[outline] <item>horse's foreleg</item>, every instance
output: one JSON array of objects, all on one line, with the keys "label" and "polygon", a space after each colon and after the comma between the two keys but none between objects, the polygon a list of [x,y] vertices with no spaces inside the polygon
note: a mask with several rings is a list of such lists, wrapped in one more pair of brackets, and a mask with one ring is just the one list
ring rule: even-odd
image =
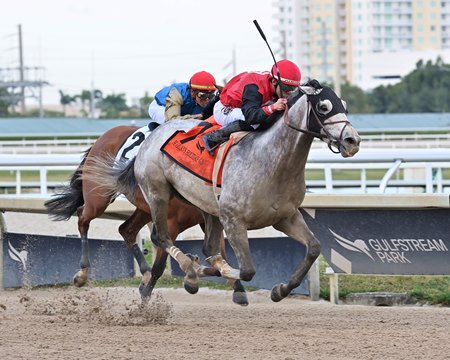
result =
[{"label": "horse's foreleg", "polygon": [[88,233],[90,221],[92,219],[87,219],[83,215],[84,210],[84,206],[80,206],[77,210],[78,222],[78,229],[80,234],[81,242],[81,251],[80,266],[80,270],[74,275],[73,280],[75,286],[79,287],[83,286],[87,282],[89,274],[90,263],[89,258]]},{"label": "horse's foreleg", "polygon": [[202,251],[207,258],[206,259],[213,267],[219,271],[221,276],[227,279],[239,279],[239,270],[232,268],[225,260],[221,253],[221,241],[223,241],[223,227],[218,217],[203,212],[203,216],[205,221],[204,228],[205,236]]},{"label": "horse's foreleg", "polygon": [[160,241],[155,226],[153,226],[151,234],[151,240],[155,247],[156,252],[151,272],[151,279],[148,285],[151,291],[153,290],[155,286],[157,281],[163,274],[166,267],[167,260],[168,254],[164,249],[160,247]]},{"label": "horse's foreleg", "polygon": [[219,276],[234,279],[239,278],[239,271],[231,268],[222,257],[220,253],[220,240],[223,239],[223,227],[218,217],[202,212],[203,217],[205,222],[203,228],[205,235],[202,250],[203,253],[206,257],[206,261],[210,263],[214,268],[220,272]]},{"label": "horse's foreleg", "polygon": [[220,253],[220,239],[222,235],[223,231],[223,227],[218,217],[209,214],[204,212],[202,212],[205,223],[204,226],[205,237],[202,249],[203,253],[207,256],[215,255]]},{"label": "horse's foreleg", "polygon": [[[227,282],[230,287],[232,287],[233,291],[233,302],[239,305],[246,306],[249,304],[247,295],[245,289],[240,280],[231,279],[227,279]],[[225,239],[222,230],[220,241],[220,252],[225,260],[228,261],[226,254],[225,241]]]},{"label": "horse's foreleg", "polygon": [[299,210],[291,217],[283,220],[272,226],[276,229],[283,232],[288,236],[306,246],[307,250],[306,256],[296,269],[289,280],[288,284],[280,284],[275,286],[272,290],[271,299],[276,302],[281,300],[287,296],[294,288],[298,287],[316,259],[317,259],[320,254],[320,244],[309,229],[302,216]]},{"label": "horse's foreleg", "polygon": [[141,295],[143,297],[150,297],[153,287],[149,288],[147,285],[151,282],[151,269],[145,258],[145,257],[136,241],[137,236],[140,230],[144,226],[151,221],[151,215],[143,211],[136,209],[133,213],[119,228],[119,232],[123,238],[129,250],[131,250],[137,263],[138,263],[139,269],[143,277],[140,289]]},{"label": "horse's foreleg", "polygon": [[[206,260],[214,267],[212,268],[219,272],[218,276],[222,276],[226,279],[228,284],[233,290],[233,302],[239,305],[246,306],[248,305],[248,300],[247,295],[243,286],[239,279],[240,275],[239,270],[232,268],[228,263],[225,248],[225,241],[223,231],[223,227],[218,218],[206,213],[202,213],[206,223],[202,227],[205,233],[205,240],[203,246],[203,253],[208,256]],[[220,253],[217,254],[217,245],[219,245]]]},{"label": "horse's foreleg", "polygon": [[247,306],[249,303],[246,291],[240,280],[237,280],[227,279],[227,282],[229,286],[233,289],[233,302],[239,305],[243,306]]},{"label": "horse's foreleg", "polygon": [[239,220],[225,214],[226,213],[221,213],[221,221],[224,227],[227,238],[234,252],[240,266],[239,275],[236,279],[241,279],[245,281],[250,281],[256,273],[251,257],[246,226]]}]

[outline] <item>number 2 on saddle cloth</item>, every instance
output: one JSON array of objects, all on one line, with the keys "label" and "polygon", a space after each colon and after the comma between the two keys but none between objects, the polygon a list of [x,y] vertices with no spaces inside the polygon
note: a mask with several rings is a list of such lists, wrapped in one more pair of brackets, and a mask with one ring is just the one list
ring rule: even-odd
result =
[{"label": "number 2 on saddle cloth", "polygon": [[[211,156],[207,151],[201,138],[205,134],[214,131],[222,127],[214,121],[214,117],[210,118],[202,122],[187,132],[178,130],[161,146],[161,151],[186,170],[203,180],[209,185],[213,185],[213,171],[216,158]],[[220,187],[221,181],[222,169],[223,161],[218,172],[216,185]],[[229,141],[226,145],[223,157],[225,159],[225,154],[234,141]]]}]

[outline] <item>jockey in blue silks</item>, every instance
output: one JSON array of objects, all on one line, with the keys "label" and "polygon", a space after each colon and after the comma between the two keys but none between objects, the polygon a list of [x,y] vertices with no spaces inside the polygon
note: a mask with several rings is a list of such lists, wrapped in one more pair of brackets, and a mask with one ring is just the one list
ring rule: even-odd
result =
[{"label": "jockey in blue silks", "polygon": [[215,78],[209,73],[205,71],[201,71],[194,74],[188,83],[176,83],[162,89],[156,94],[153,102],[149,105],[148,112],[152,120],[160,124],[172,119],[178,118],[189,119],[187,118],[202,119],[202,112],[209,102],[214,96],[217,89]]}]

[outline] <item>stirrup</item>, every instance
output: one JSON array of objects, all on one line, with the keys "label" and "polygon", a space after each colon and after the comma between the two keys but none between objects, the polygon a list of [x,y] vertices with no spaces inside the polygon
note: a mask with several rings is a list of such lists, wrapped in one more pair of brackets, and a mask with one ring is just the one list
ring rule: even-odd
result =
[{"label": "stirrup", "polygon": [[220,144],[221,143],[217,143],[213,146],[211,146],[209,140],[207,138],[209,134],[207,134],[202,137],[205,147],[209,154],[214,157],[214,151]]},{"label": "stirrup", "polygon": [[215,155],[214,150],[221,145],[220,143],[216,143],[214,146],[210,147],[207,149],[210,154],[210,155],[214,156]]}]

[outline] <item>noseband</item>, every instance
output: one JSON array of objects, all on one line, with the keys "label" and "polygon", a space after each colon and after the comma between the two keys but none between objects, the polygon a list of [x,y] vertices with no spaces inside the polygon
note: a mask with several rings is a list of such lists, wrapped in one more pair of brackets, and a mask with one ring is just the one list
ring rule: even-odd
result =
[{"label": "noseband", "polygon": [[[324,124],[320,121],[319,117],[316,111],[312,105],[308,94],[306,94],[307,98],[308,105],[307,126],[307,130],[302,129],[295,126],[289,123],[287,118],[288,108],[287,104],[284,113],[284,124],[288,127],[297,131],[311,135],[323,141],[325,137],[331,140],[331,136],[330,132],[325,128],[329,125],[332,125],[340,123],[345,123],[341,131],[339,138],[339,147],[342,142],[344,130],[351,123],[347,120],[340,120],[331,122]],[[337,151],[333,149],[330,141],[328,144],[328,148],[334,153],[340,153],[339,148]],[[311,127],[310,116],[311,112],[314,115],[313,118],[314,122]],[[311,130],[312,127],[313,129],[315,124],[319,131]],[[321,129],[325,134],[325,136],[321,134]]]}]

